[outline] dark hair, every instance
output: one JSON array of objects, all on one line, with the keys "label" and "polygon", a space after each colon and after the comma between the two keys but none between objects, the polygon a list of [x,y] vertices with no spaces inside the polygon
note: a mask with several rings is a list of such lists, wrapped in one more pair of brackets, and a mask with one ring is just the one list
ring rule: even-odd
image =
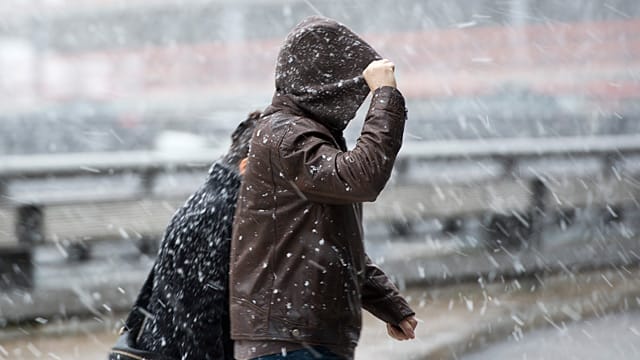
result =
[{"label": "dark hair", "polygon": [[225,157],[227,163],[236,164],[248,155],[250,141],[257,121],[263,114],[259,111],[254,111],[248,115],[246,119],[241,122],[232,133],[231,138],[232,143]]}]

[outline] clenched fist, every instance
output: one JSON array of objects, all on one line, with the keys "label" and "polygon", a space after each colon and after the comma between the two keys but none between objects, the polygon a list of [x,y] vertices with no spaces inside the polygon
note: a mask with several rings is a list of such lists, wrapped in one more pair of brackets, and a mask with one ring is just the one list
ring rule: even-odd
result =
[{"label": "clenched fist", "polygon": [[363,76],[371,91],[373,91],[380,87],[387,86],[396,87],[396,81],[394,72],[395,70],[395,65],[388,58],[371,62],[363,72]]},{"label": "clenched fist", "polygon": [[393,338],[400,341],[405,340],[415,339],[415,329],[417,326],[417,319],[412,315],[402,320],[397,326],[387,323],[387,327],[388,335]]}]

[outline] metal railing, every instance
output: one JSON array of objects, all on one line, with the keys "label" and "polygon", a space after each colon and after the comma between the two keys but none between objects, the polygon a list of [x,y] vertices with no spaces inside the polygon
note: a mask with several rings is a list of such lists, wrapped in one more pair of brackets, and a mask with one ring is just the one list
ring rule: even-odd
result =
[{"label": "metal railing", "polygon": [[[398,157],[392,181],[375,203],[367,204],[366,221],[383,221],[405,232],[411,232],[411,224],[428,217],[444,219],[446,232],[454,228],[455,221],[471,214],[492,214],[492,226],[522,237],[522,232],[532,245],[541,240],[536,237],[549,213],[563,214],[574,207],[599,207],[619,215],[625,206],[632,205],[640,195],[640,134],[610,137],[526,139],[502,139],[413,143],[406,143]],[[16,259],[16,249],[22,249],[23,256],[28,256],[32,247],[44,242],[68,239],[92,239],[135,236],[142,240],[160,235],[173,211],[195,188],[212,162],[221,154],[222,150],[207,150],[193,154],[150,152],[14,156],[0,158],[0,237],[4,237],[4,248]],[[26,184],[41,184],[56,180],[63,185],[44,187],[32,193]],[[15,270],[15,266],[5,256],[0,271],[4,273]],[[87,255],[79,244],[79,259]],[[167,180],[175,179],[172,186],[167,185]],[[28,261],[22,261],[23,268]]]}]

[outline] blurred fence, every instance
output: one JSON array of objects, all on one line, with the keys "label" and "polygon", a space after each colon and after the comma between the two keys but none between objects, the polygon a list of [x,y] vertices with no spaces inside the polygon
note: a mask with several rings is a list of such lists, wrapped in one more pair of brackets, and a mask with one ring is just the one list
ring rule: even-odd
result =
[{"label": "blurred fence", "polygon": [[[391,182],[376,202],[367,205],[364,221],[384,226],[391,237],[409,237],[420,232],[419,225],[426,219],[438,219],[441,223],[440,232],[454,233],[464,227],[468,220],[481,218],[485,235],[478,237],[489,246],[535,248],[541,246],[544,227],[561,223],[570,224],[581,210],[587,211],[599,221],[620,221],[626,212],[639,212],[640,205],[640,135],[614,137],[477,140],[408,144],[401,150]],[[203,180],[206,170],[221,151],[211,150],[187,155],[146,152],[4,157],[0,165],[1,202],[0,207],[0,245],[2,249],[0,268],[5,285],[30,285],[30,257],[34,246],[54,243],[71,261],[91,258],[91,242],[102,239],[123,239],[133,241],[144,251],[153,251],[172,213]]]}]

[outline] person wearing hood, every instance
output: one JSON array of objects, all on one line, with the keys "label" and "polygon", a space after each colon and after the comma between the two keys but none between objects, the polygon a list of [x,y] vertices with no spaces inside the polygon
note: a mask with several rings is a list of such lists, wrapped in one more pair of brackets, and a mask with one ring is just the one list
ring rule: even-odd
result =
[{"label": "person wearing hood", "polygon": [[[236,359],[352,359],[362,330],[362,307],[386,323],[389,335],[399,340],[413,339],[416,322],[413,311],[383,271],[372,263],[364,251],[361,203],[375,200],[389,179],[396,156],[401,146],[406,114],[404,98],[396,88],[393,63],[382,59],[374,49],[346,26],[327,18],[316,16],[305,19],[289,33],[278,55],[275,80],[276,90],[271,104],[253,133],[246,171],[242,181],[233,227],[230,269],[230,301],[231,335],[235,342]],[[370,92],[374,92],[360,136],[353,150],[348,150],[342,133]]]}]

